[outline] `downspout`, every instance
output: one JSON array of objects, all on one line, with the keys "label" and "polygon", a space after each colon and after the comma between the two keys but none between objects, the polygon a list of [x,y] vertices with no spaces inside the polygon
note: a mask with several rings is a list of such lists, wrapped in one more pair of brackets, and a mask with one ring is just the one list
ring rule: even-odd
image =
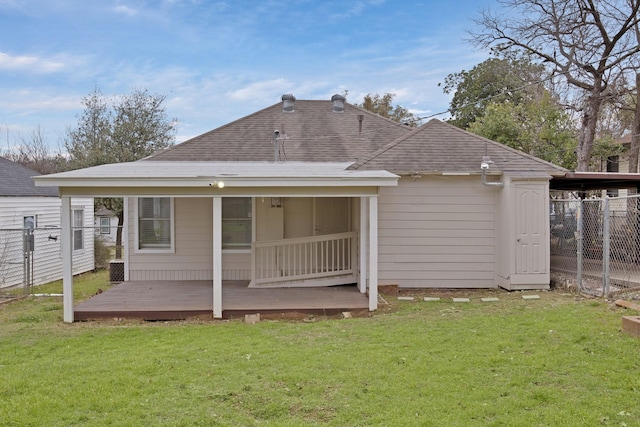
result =
[{"label": "downspout", "polygon": [[500,181],[487,181],[486,178],[486,173],[489,168],[491,163],[493,163],[489,156],[483,156],[482,163],[481,161],[482,180],[482,184],[486,186],[499,187],[504,187],[504,183]]}]

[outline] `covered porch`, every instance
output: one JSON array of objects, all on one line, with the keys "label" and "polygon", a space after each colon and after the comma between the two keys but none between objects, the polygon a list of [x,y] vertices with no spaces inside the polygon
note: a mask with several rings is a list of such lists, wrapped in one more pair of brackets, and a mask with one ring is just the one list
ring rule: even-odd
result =
[{"label": "covered porch", "polygon": [[[120,283],[112,288],[74,306],[74,320],[86,320],[110,318],[137,318],[147,320],[177,320],[197,316],[212,316],[214,300],[212,281],[132,281]],[[368,297],[359,291],[356,285],[347,285],[331,287],[297,288],[273,288],[263,289],[249,288],[247,281],[222,281],[222,306],[223,318],[232,318],[255,313],[265,314],[296,313],[327,315],[349,311],[353,312],[367,311],[369,307]]]},{"label": "covered porch", "polygon": [[[290,310],[343,311],[359,308],[363,299],[369,311],[377,310],[378,300],[378,187],[397,185],[398,176],[385,171],[350,171],[347,163],[246,163],[174,162],[136,162],[101,166],[35,178],[37,185],[54,185],[59,187],[62,203],[62,229],[61,238],[63,269],[64,322],[80,321],[88,313],[98,313],[102,302],[112,306],[110,317],[119,317],[113,306],[121,305],[130,311],[179,313],[197,311],[212,313],[214,318],[224,318],[238,310],[258,312]],[[342,198],[354,201],[353,221],[355,230],[318,236],[270,240],[256,233],[256,219],[268,217],[254,207],[250,215],[253,231],[246,265],[251,274],[251,288],[228,285],[222,272],[231,264],[228,257],[238,258],[239,252],[223,248],[223,199],[243,197],[255,200],[289,198],[293,200]],[[125,212],[135,212],[131,217],[125,216],[125,229],[131,237],[124,251],[124,285],[117,291],[100,295],[76,307],[73,300],[72,254],[75,227],[70,199],[81,195],[97,197],[125,197]],[[138,247],[137,235],[143,220],[134,209],[128,208],[128,200],[137,198],[165,198],[171,201],[168,217],[154,220],[167,238],[167,244],[161,248]],[[359,294],[353,303],[348,293],[336,291],[325,286],[346,284]],[[148,277],[130,277],[134,263],[138,270],[142,264]],[[198,236],[199,245],[186,245],[183,235]],[[147,281],[147,292],[131,285],[141,281]],[[175,289],[170,282],[184,279],[184,286]],[[192,200],[198,203],[180,203],[175,207],[174,200]],[[126,302],[121,296],[133,292]],[[175,217],[183,218],[177,226],[174,221]],[[332,212],[327,208],[316,212]]]}]

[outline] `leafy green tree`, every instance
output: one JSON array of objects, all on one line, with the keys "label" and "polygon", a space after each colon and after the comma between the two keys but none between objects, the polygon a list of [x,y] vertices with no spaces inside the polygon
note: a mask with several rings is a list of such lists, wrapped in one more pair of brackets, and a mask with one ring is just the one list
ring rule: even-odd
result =
[{"label": "leafy green tree", "polygon": [[[75,169],[111,163],[127,162],[139,160],[174,143],[176,119],[169,120],[164,106],[165,96],[151,94],[146,90],[135,90],[131,93],[118,98],[107,99],[96,87],[93,92],[82,100],[85,109],[78,117],[78,123],[68,130],[65,145],[69,155],[69,162],[71,169]],[[122,235],[122,226],[124,222],[123,201],[119,198],[95,198],[96,207],[103,206],[115,213],[118,218],[118,227],[116,239],[116,257],[121,257]]]},{"label": "leafy green tree", "polygon": [[512,105],[517,105],[537,97],[544,89],[540,83],[545,68],[535,64],[525,57],[516,57],[512,55],[508,57],[493,57],[482,62],[468,71],[464,70],[460,72],[449,74],[442,85],[444,93],[453,95],[450,105],[451,118],[450,123],[466,130],[478,117],[482,117],[489,105],[503,102],[508,100]]},{"label": "leafy green tree", "polygon": [[406,124],[412,127],[415,127],[419,125],[421,120],[417,115],[410,113],[408,109],[398,105],[394,106],[392,104],[395,94],[389,93],[382,95],[376,94],[367,94],[361,104],[357,104],[357,106],[364,109],[375,113],[381,116],[397,122]]},{"label": "leafy green tree", "polygon": [[84,110],[78,118],[76,126],[68,129],[65,144],[69,157],[70,169],[77,169],[116,162],[113,158],[111,138],[112,130],[113,114],[110,108],[109,101],[96,87],[93,92],[83,99]]},{"label": "leafy green tree", "polygon": [[569,116],[555,101],[549,93],[545,91],[539,99],[516,104],[508,100],[501,103],[496,102],[488,104],[484,113],[469,125],[469,131],[493,140],[569,169],[574,169],[576,164],[575,149],[577,145],[576,132]]},{"label": "leafy green tree", "polygon": [[69,129],[65,143],[71,166],[74,169],[112,163],[135,161],[154,153],[173,144],[175,137],[175,119],[169,121],[164,105],[166,96],[150,94],[147,90],[136,90],[119,98],[108,99],[96,88],[93,92],[83,99],[84,111],[78,118],[78,122],[75,127]]}]

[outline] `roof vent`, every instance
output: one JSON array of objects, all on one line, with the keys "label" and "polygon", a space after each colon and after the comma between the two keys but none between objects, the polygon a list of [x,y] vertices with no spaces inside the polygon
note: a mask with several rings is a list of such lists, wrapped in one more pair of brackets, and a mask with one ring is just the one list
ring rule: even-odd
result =
[{"label": "roof vent", "polygon": [[282,98],[283,104],[283,112],[294,112],[294,107],[296,98],[291,94],[283,94],[281,100]]},{"label": "roof vent", "polygon": [[332,111],[338,113],[344,112],[344,103],[347,99],[342,95],[338,94],[331,96],[332,105],[333,103]]}]

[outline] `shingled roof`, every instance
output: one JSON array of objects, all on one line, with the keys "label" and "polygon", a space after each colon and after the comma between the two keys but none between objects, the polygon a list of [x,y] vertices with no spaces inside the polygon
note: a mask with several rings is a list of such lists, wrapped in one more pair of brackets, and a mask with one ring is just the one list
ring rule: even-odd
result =
[{"label": "shingled roof", "polygon": [[554,176],[563,176],[568,170],[485,138],[476,135],[435,119],[432,120],[402,137],[388,144],[367,157],[352,165],[350,169],[359,169],[386,170],[398,174],[425,173],[457,173],[480,172],[480,165],[484,155],[488,155],[493,162],[490,168],[492,172],[518,171],[541,172]]},{"label": "shingled roof", "polygon": [[40,174],[17,163],[11,161],[4,158],[0,157],[0,196],[17,197],[58,197],[58,190],[54,187],[36,187],[32,177]]},{"label": "shingled roof", "polygon": [[[296,100],[292,95],[284,95],[282,103],[276,104],[148,157],[145,161],[274,161],[274,133],[277,129],[281,135],[280,141],[284,143],[284,152],[288,161],[338,162],[354,162],[365,157],[394,140],[410,132],[411,128],[345,102],[337,106],[329,100]],[[293,101],[293,111],[284,111],[286,101]],[[338,95],[333,98],[343,102],[343,97]]]}]

